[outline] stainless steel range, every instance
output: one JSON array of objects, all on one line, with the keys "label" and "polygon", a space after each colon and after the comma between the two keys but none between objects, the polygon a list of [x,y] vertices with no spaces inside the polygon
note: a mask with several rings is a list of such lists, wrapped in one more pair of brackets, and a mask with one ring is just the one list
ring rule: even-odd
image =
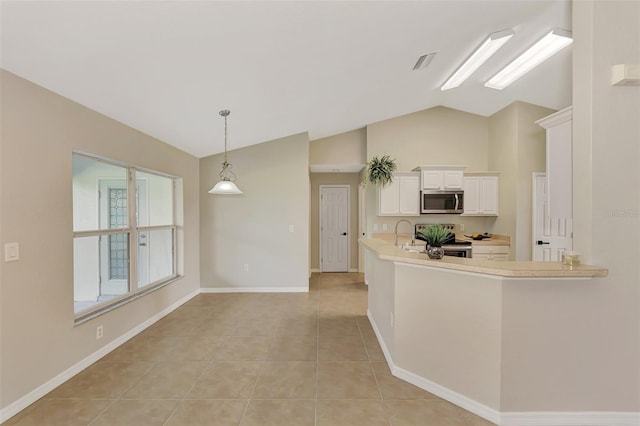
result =
[{"label": "stainless steel range", "polygon": [[[451,232],[451,237],[442,246],[445,256],[472,258],[472,246],[471,242],[459,240],[456,240],[454,230],[456,225],[450,224],[440,224]],[[433,224],[415,224],[415,233],[416,239],[424,240],[418,232]]]}]

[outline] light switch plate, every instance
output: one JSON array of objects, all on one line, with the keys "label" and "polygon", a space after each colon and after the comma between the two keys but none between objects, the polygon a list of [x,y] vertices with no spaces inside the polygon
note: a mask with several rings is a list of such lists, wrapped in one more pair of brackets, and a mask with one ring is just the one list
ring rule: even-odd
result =
[{"label": "light switch plate", "polygon": [[19,260],[19,243],[8,243],[4,245],[5,251],[5,262],[15,261]]}]

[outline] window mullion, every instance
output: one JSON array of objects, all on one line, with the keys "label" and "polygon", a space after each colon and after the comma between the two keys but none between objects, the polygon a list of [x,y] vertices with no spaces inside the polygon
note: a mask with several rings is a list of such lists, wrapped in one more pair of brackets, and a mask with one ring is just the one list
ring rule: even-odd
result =
[{"label": "window mullion", "polygon": [[134,168],[128,168],[127,197],[128,210],[129,238],[129,273],[130,291],[134,293],[138,291],[138,241],[139,237],[138,233],[137,214],[137,194],[135,172]]}]

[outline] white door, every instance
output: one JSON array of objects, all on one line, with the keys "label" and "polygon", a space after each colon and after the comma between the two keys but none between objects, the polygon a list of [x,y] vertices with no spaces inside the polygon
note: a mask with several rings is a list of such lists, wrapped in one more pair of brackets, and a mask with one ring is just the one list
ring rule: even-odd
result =
[{"label": "white door", "polygon": [[320,241],[321,245],[320,250],[320,266],[321,272],[348,272],[349,246],[349,186],[328,186],[320,185]]},{"label": "white door", "polygon": [[547,205],[547,181],[546,174],[542,173],[533,173],[533,180],[533,258],[534,261],[561,261],[563,251],[572,249],[572,218],[549,217]]}]

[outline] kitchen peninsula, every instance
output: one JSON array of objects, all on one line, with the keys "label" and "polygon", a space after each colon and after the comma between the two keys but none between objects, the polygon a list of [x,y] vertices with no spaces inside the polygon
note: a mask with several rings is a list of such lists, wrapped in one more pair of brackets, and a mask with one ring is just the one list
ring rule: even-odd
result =
[{"label": "kitchen peninsula", "polygon": [[607,269],[587,265],[565,266],[558,262],[516,262],[445,257],[441,260],[429,260],[426,254],[409,252],[380,239],[363,239],[359,242],[365,246],[365,279],[369,287],[369,317],[392,373],[397,376],[498,424],[507,424],[508,412],[554,411],[557,397],[578,392],[583,379],[581,370],[575,366],[591,345],[589,327],[593,311],[590,288],[601,286],[603,281],[596,278],[607,276]]}]

